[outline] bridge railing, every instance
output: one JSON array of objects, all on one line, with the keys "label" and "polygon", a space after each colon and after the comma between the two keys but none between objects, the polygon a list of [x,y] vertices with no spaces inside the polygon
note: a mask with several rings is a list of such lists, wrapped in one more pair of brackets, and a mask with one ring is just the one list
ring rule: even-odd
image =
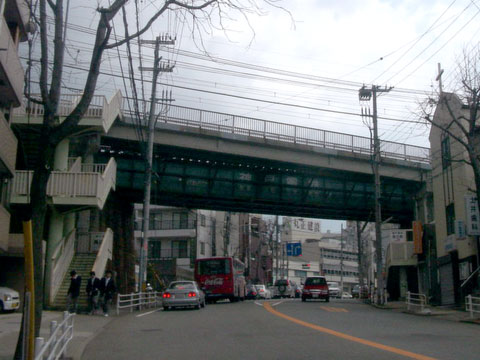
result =
[{"label": "bridge railing", "polygon": [[[337,150],[349,151],[354,153],[367,154],[373,154],[372,143],[370,138],[343,133],[258,119],[180,106],[172,105],[168,107],[168,111],[159,117],[158,123],[172,124],[194,129],[217,131],[223,133],[235,134],[294,144],[298,144]],[[380,145],[381,157],[425,163],[430,162],[430,152],[429,148],[386,141],[381,141]],[[133,117],[132,111],[133,106],[124,100],[123,114],[129,117]],[[161,113],[160,104],[157,113]]]}]

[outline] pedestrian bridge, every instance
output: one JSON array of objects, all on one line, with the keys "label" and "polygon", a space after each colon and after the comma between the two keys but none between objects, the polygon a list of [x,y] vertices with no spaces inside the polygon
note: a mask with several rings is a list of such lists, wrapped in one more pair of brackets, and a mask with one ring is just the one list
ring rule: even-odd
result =
[{"label": "pedestrian bridge", "polygon": [[[168,110],[158,117],[155,132],[152,196],[152,203],[185,207],[323,218],[364,220],[373,219],[374,199],[374,184],[372,172],[372,150],[370,138],[223,113],[178,106],[169,106]],[[414,196],[430,173],[429,149],[400,143],[381,141],[382,217],[393,217],[395,221],[409,223],[413,218]],[[124,195],[137,202],[142,200],[144,184],[144,158],[135,117],[124,101],[123,116],[117,119],[101,140],[101,148],[97,156],[101,162],[114,156],[117,162],[117,186]]]}]

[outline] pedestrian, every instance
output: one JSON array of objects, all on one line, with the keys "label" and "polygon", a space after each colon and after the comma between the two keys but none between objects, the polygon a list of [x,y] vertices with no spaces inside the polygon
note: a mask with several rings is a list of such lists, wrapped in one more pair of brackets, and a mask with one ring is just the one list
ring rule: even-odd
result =
[{"label": "pedestrian", "polygon": [[109,313],[109,307],[112,301],[114,295],[116,291],[116,288],[114,280],[112,277],[112,271],[108,270],[107,270],[105,274],[105,277],[102,278],[100,287],[103,301],[103,308],[104,316],[109,316],[108,311]]},{"label": "pedestrian", "polygon": [[69,288],[67,294],[67,310],[72,313],[76,313],[77,312],[77,308],[78,298],[80,293],[81,283],[81,277],[77,274],[75,270],[72,270],[70,273],[71,279]]},{"label": "pedestrian", "polygon": [[94,270],[90,272],[90,277],[87,282],[86,291],[88,298],[89,312],[92,316],[93,315],[95,314],[98,308],[99,291],[100,289],[101,284],[100,279],[96,278]]}]

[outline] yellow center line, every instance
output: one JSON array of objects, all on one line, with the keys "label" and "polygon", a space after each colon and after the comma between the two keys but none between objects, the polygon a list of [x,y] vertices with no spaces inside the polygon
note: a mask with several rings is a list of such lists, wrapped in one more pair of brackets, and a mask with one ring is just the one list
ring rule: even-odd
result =
[{"label": "yellow center line", "polygon": [[372,341],[360,338],[343,333],[320,326],[306,322],[290,316],[284,314],[272,308],[270,304],[264,302],[264,308],[272,314],[290,321],[302,326],[306,327],[331,335],[347,340],[389,352],[404,356],[405,357],[417,360],[437,360],[437,359],[397,348],[385,345]]},{"label": "yellow center line", "polygon": [[325,306],[321,306],[320,308],[326,311],[331,312],[348,312],[348,310],[344,309],[345,308],[329,307]]}]

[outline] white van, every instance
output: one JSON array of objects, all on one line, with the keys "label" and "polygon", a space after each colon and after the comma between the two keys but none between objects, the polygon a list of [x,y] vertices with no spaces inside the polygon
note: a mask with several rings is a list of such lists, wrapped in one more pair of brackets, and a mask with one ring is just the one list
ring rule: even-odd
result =
[{"label": "white van", "polygon": [[20,304],[19,293],[16,291],[7,287],[0,287],[0,312],[7,311],[13,311],[17,310],[20,306]]}]

